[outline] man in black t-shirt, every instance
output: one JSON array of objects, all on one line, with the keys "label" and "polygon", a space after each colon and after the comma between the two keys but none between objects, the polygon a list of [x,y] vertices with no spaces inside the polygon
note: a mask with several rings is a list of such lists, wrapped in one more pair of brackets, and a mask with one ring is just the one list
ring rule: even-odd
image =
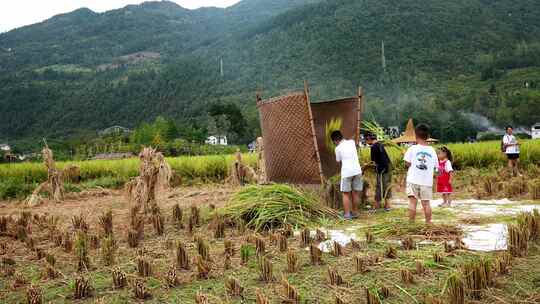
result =
[{"label": "man in black t-shirt", "polygon": [[390,203],[389,201],[392,196],[392,188],[391,184],[392,180],[392,164],[390,159],[383,144],[378,142],[376,134],[367,134],[366,141],[371,147],[371,160],[375,163],[376,177],[375,202],[375,209],[380,209],[381,207],[382,200],[384,200],[384,211],[390,211]]}]

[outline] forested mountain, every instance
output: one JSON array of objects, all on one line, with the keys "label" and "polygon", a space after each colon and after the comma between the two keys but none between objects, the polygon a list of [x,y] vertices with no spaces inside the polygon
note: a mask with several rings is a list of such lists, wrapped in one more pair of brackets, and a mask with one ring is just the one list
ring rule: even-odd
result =
[{"label": "forested mountain", "polygon": [[[402,124],[410,117],[432,123],[436,136],[444,140],[460,140],[475,133],[477,126],[461,113],[473,112],[487,117],[499,125],[510,123],[526,126],[540,120],[540,111],[530,111],[540,105],[540,50],[540,2],[532,0],[451,0],[244,0],[227,9],[211,8],[187,10],[171,2],[149,2],[99,14],[85,8],[54,17],[44,22],[0,34],[0,139],[15,139],[41,136],[64,137],[85,134],[113,125],[132,127],[160,115],[173,120],[182,128],[216,129],[223,129],[239,142],[249,141],[256,134],[258,126],[254,97],[256,90],[267,96],[302,87],[304,78],[310,82],[314,99],[352,95],[359,84],[364,87],[368,96],[367,117],[386,125]],[[217,105],[241,107],[245,124],[223,122]],[[246,132],[239,132],[239,126],[245,126]]]}]

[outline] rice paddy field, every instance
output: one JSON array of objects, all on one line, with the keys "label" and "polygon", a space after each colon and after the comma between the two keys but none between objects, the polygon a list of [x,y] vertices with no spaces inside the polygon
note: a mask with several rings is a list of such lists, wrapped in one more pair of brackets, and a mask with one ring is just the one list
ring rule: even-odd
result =
[{"label": "rice paddy field", "polygon": [[[119,160],[102,160],[67,162],[59,162],[57,166],[61,169],[68,165],[75,165],[80,167],[80,179],[83,184],[83,188],[90,188],[98,186],[106,188],[118,188],[137,174],[139,163],[137,158]],[[216,156],[203,156],[168,158],[168,162],[180,179],[180,183],[184,185],[190,185],[198,183],[216,183],[223,182],[229,173],[231,164],[234,157],[230,155],[218,155]],[[0,164],[0,199],[19,198],[26,196],[40,183],[47,179],[47,169],[40,163],[16,163],[14,164]],[[500,151],[500,143],[494,141],[469,144],[452,144],[448,145],[454,155],[455,161],[453,166],[457,169],[474,169],[484,172],[491,172],[505,165],[505,157]],[[525,169],[534,168],[540,164],[540,140],[531,140],[523,142],[521,149],[522,153],[521,162]],[[405,168],[402,158],[404,151],[391,148],[387,150],[397,171],[403,173]],[[251,166],[256,167],[256,154],[243,154],[243,160]],[[360,151],[362,161],[364,166],[369,165],[369,149],[365,148]],[[73,191],[80,191],[82,187],[72,187]]]},{"label": "rice paddy field", "polygon": [[[458,169],[454,183],[456,191],[452,208],[441,208],[439,197],[432,201],[433,224],[425,225],[420,207],[415,222],[407,220],[407,203],[403,187],[403,170],[398,149],[390,151],[395,164],[393,209],[389,212],[371,212],[373,187],[367,187],[367,196],[358,219],[344,222],[326,200],[322,189],[305,189],[286,185],[240,186],[227,182],[233,156],[221,156],[166,159],[181,181],[174,188],[157,192],[154,205],[146,211],[134,205],[120,188],[129,179],[138,175],[138,159],[115,161],[93,161],[76,163],[81,169],[81,182],[65,184],[69,192],[61,203],[46,201],[36,207],[27,207],[21,199],[11,197],[0,202],[0,303],[370,303],[540,303],[540,233],[540,185],[539,178],[540,142],[528,141],[522,146],[523,164],[522,176],[512,177],[504,169],[504,159],[497,142],[474,144],[451,145]],[[0,165],[2,183],[7,178],[21,181],[31,189],[48,177],[43,164]],[[373,185],[373,177],[367,165],[368,151],[362,150],[367,185]],[[256,163],[256,155],[245,155],[243,159],[253,167]]]}]

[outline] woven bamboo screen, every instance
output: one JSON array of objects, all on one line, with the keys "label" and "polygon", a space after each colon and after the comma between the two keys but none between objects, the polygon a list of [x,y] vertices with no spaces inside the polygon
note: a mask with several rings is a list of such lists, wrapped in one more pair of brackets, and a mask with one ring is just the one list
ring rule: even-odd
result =
[{"label": "woven bamboo screen", "polygon": [[359,96],[337,100],[314,103],[310,103],[307,93],[296,93],[258,102],[263,139],[265,159],[268,181],[301,184],[312,184],[321,183],[321,172],[325,179],[336,175],[339,171],[339,166],[335,160],[334,152],[327,149],[325,141],[326,125],[328,121],[337,118],[342,120],[342,132],[346,138],[358,140],[362,100],[360,91]]},{"label": "woven bamboo screen", "polygon": [[284,183],[305,184],[321,183],[319,161],[316,151],[312,128],[308,98],[305,93],[295,93],[289,95],[258,102],[263,139],[264,152],[266,167],[266,173],[269,181]]},{"label": "woven bamboo screen", "polygon": [[348,98],[311,104],[311,108],[313,115],[315,130],[323,173],[327,179],[339,173],[339,166],[335,159],[334,151],[327,150],[325,136],[327,122],[333,119],[340,118],[342,122],[341,132],[346,139],[353,139],[358,140],[357,136],[359,129],[359,97]]}]

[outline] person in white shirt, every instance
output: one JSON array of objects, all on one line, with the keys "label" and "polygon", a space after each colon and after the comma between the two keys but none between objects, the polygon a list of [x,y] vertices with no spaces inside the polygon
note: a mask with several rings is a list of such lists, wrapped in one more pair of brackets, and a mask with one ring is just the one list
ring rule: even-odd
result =
[{"label": "person in white shirt", "polygon": [[404,159],[408,167],[407,180],[407,195],[409,198],[409,217],[410,221],[414,221],[416,217],[416,212],[418,200],[420,200],[423,208],[426,223],[431,224],[432,212],[430,202],[433,196],[434,173],[437,169],[439,161],[435,149],[427,144],[427,140],[429,137],[429,126],[422,124],[417,126],[415,131],[417,140],[417,144],[410,147],[405,154]]},{"label": "person in white shirt", "polygon": [[520,145],[516,138],[513,134],[513,130],[512,126],[507,126],[506,130],[506,134],[504,135],[502,140],[503,148],[504,153],[507,155],[508,161],[508,166],[511,173],[515,176],[519,175],[519,167],[520,149]]},{"label": "person in white shirt", "polygon": [[332,140],[336,146],[335,151],[336,161],[341,163],[341,184],[340,189],[343,194],[343,200],[344,218],[349,220],[358,216],[358,212],[359,194],[363,189],[362,172],[358,157],[358,153],[356,148],[356,144],[354,140],[346,140],[340,131],[334,131],[331,135]]}]

